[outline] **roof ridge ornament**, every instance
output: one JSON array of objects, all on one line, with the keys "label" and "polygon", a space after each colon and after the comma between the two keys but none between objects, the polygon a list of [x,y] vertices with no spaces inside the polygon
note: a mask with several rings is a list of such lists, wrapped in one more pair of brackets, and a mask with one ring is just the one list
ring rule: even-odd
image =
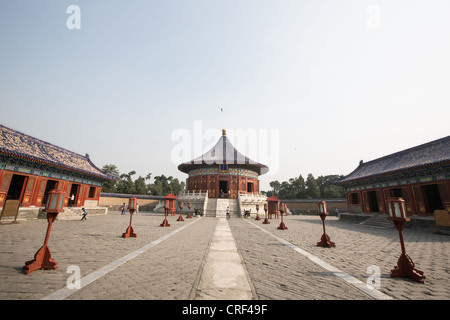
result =
[{"label": "roof ridge ornament", "polygon": [[226,136],[226,129],[222,129],[222,135],[225,136]]}]

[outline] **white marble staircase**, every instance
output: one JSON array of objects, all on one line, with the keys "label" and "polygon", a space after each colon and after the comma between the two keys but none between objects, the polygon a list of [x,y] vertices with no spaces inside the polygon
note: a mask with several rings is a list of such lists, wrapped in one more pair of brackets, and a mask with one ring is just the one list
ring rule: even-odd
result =
[{"label": "white marble staircase", "polygon": [[229,208],[229,199],[225,199],[219,198],[220,199],[215,199],[217,200],[216,213],[216,217],[226,217],[226,210],[228,206]]},{"label": "white marble staircase", "polygon": [[243,214],[240,211],[240,209],[238,199],[229,199],[229,200],[230,216],[233,217],[239,217]]},{"label": "white marble staircase", "polygon": [[217,199],[213,198],[209,198],[205,201],[207,202],[205,207],[204,216],[207,217],[216,217]]},{"label": "white marble staircase", "polygon": [[232,199],[212,198],[208,198],[207,201],[205,213],[205,217],[226,217],[226,210],[228,206],[229,208],[231,217],[240,217],[239,208],[239,204],[237,199]]}]

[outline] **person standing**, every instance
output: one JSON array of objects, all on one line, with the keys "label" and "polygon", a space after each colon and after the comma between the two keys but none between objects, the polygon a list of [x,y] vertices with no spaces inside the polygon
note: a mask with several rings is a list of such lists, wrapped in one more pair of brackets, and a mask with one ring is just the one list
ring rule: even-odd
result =
[{"label": "person standing", "polygon": [[122,209],[121,215],[124,215],[125,213],[126,206],[124,202],[121,209]]},{"label": "person standing", "polygon": [[229,219],[230,218],[229,211],[229,206],[227,206],[226,211],[226,219]]}]

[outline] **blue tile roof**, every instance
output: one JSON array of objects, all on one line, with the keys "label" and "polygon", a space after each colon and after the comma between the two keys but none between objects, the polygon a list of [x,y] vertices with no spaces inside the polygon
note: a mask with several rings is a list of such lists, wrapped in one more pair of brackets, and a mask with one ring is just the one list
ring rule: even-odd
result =
[{"label": "blue tile roof", "polygon": [[443,138],[433,141],[411,148],[364,163],[362,161],[359,166],[352,172],[336,181],[337,184],[343,184],[382,175],[392,174],[404,171],[417,169],[439,165],[450,165],[450,136],[448,136]]},{"label": "blue tile roof", "polygon": [[255,171],[260,175],[268,172],[269,168],[265,165],[257,162],[240,153],[232,144],[224,133],[213,148],[204,154],[188,162],[183,163],[178,166],[178,169],[183,172],[188,173],[192,170],[205,165],[220,164],[228,164],[239,165],[246,168],[249,168]]},{"label": "blue tile roof", "polygon": [[86,174],[108,180],[118,179],[115,176],[105,172],[96,167],[90,160],[88,155],[84,156],[78,154],[30,136],[15,130],[0,125],[0,155],[22,159],[31,162],[40,163]]}]

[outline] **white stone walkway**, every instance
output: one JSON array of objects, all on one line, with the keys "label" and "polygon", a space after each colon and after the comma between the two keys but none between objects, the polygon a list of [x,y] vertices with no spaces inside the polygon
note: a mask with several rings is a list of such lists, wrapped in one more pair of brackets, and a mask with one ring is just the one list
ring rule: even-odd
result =
[{"label": "white stone walkway", "polygon": [[219,218],[211,242],[209,251],[207,255],[197,292],[195,300],[251,300],[253,297],[246,273],[239,254],[227,219],[225,218]]}]

